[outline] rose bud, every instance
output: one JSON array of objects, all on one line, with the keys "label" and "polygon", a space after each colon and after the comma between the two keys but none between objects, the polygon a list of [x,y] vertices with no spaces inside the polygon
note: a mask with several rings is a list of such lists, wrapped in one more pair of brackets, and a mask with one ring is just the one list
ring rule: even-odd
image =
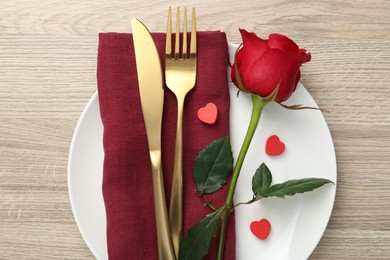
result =
[{"label": "rose bud", "polygon": [[[231,73],[231,77],[235,85],[241,89],[258,95],[262,97],[267,97],[272,93],[279,83],[279,89],[275,101],[280,102],[289,98],[295,90],[300,78],[300,67],[302,64],[310,61],[311,57],[310,53],[307,53],[305,49],[300,49],[296,43],[284,35],[278,34],[271,34],[268,40],[259,38],[254,33],[250,33],[240,28],[240,32],[243,40],[243,47],[237,51],[235,63],[232,67]],[[236,65],[243,85],[239,86],[236,73]]]}]

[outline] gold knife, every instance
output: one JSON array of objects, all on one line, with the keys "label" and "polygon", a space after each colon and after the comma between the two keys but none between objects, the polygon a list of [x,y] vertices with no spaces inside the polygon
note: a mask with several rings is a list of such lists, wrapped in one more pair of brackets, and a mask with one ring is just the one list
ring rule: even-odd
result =
[{"label": "gold knife", "polygon": [[136,18],[131,21],[135,54],[139,88],[141,101],[141,105],[145,124],[150,155],[152,172],[154,200],[158,245],[158,254],[160,260],[171,260],[175,259],[175,255],[172,243],[164,189],[161,159],[161,133],[164,95],[163,78],[161,63],[157,49],[148,29]]}]

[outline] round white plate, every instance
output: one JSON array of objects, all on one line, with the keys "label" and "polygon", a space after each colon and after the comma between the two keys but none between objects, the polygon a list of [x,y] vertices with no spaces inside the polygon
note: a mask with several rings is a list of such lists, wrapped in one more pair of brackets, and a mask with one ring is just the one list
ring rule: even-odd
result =
[{"label": "round white plate", "polygon": [[[335,153],[331,136],[324,118],[320,111],[308,110],[291,111],[283,108],[274,102],[265,108],[258,128],[248,152],[237,186],[235,197],[236,202],[244,202],[252,199],[251,182],[253,174],[262,162],[266,163],[273,175],[273,184],[296,178],[315,177],[327,178],[336,183],[337,174]],[[332,211],[336,190],[336,185],[328,184],[314,191],[285,198],[267,198],[250,205],[241,205],[236,208],[236,222],[237,260],[271,259],[276,260],[280,259],[293,260],[307,259],[316,247],[324,232]],[[108,259],[106,241],[106,217],[102,192],[103,142],[103,128],[100,115],[97,93],[95,93],[82,113],[74,134],[70,149],[68,168],[68,183],[71,206],[79,229],[86,243],[96,258],[100,260]],[[237,97],[237,89],[230,82],[231,110],[231,139],[233,151],[236,159],[244,137],[251,113],[251,100],[248,94],[242,93]],[[271,232],[267,240],[259,240],[250,232],[250,222],[266,218],[271,222]],[[285,152],[279,156],[271,157],[265,154],[265,143],[268,137],[277,134],[286,146]],[[303,104],[307,106],[316,106],[315,101],[300,83],[296,91],[288,101],[288,104]],[[231,61],[237,46],[229,45],[229,52]]]}]

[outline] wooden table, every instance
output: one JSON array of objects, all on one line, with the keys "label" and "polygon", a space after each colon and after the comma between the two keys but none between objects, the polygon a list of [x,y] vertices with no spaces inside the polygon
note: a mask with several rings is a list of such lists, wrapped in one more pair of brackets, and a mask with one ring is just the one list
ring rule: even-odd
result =
[{"label": "wooden table", "polygon": [[[96,62],[98,33],[104,31],[130,32],[130,18],[139,18],[153,31],[165,31],[167,8],[178,4],[170,1],[54,0],[2,0],[0,4],[0,259],[94,259],[80,235],[70,208],[67,186],[67,167],[69,147],[75,126],[84,107],[96,88]],[[338,187],[334,209],[327,230],[310,259],[389,259],[390,251],[390,2],[385,0],[365,1],[239,1],[223,0],[211,1],[201,0],[187,5],[197,7],[198,30],[224,30],[231,42],[240,42],[239,27],[266,36],[273,32],[285,33],[312,53],[313,61],[304,66],[301,80],[320,106],[331,111],[325,114],[335,145],[338,169]]]}]

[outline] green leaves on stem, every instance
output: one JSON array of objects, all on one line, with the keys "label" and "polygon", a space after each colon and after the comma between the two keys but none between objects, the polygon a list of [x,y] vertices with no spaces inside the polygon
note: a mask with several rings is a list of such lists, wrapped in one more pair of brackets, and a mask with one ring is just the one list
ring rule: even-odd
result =
[{"label": "green leaves on stem", "polygon": [[199,193],[202,194],[208,194],[213,193],[221,188],[226,182],[230,176],[232,172],[233,164],[233,157],[230,144],[227,137],[223,137],[219,139],[212,142],[198,154],[197,158],[195,159],[193,171],[193,180]]},{"label": "green leaves on stem", "polygon": [[254,194],[254,198],[260,197],[264,198],[273,196],[283,198],[286,196],[290,196],[294,195],[298,193],[302,193],[314,190],[328,183],[334,183],[328,179],[318,178],[307,178],[290,180],[279,184],[271,185],[272,181],[272,175],[265,163],[262,163],[260,167],[257,170],[252,180],[252,189]]},{"label": "green leaves on stem", "polygon": [[[233,166],[233,157],[231,147],[227,137],[223,137],[213,141],[201,151],[195,159],[193,171],[193,180],[198,192],[200,195],[213,193],[223,187],[231,175]],[[218,224],[222,213],[226,211],[226,206],[222,206],[193,226],[183,238],[181,242],[179,257],[180,260],[193,260],[202,259],[207,254],[213,236],[215,236],[218,229]]]},{"label": "green leaves on stem", "polygon": [[220,209],[208,215],[203,219],[192,227],[188,232],[186,236],[182,240],[180,246],[179,260],[197,260],[203,259],[204,256],[207,255],[212,237],[216,234],[218,226],[218,221],[222,212],[224,208],[222,206]]},{"label": "green leaves on stem", "polygon": [[261,196],[261,194],[265,194],[265,193],[270,186],[272,181],[272,177],[271,173],[265,163],[262,163],[260,167],[257,170],[255,174],[252,179],[252,189],[254,193],[254,196],[258,196],[257,195]]}]

